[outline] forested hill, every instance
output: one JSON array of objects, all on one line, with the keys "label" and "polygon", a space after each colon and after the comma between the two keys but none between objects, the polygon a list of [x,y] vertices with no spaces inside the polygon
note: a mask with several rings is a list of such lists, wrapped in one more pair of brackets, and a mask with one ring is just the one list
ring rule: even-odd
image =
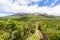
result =
[{"label": "forested hill", "polygon": [[21,14],[17,13],[19,14],[9,15],[11,16],[0,17],[0,40],[60,40],[60,17],[52,16],[54,15],[42,14],[35,14],[37,13],[33,14]]}]

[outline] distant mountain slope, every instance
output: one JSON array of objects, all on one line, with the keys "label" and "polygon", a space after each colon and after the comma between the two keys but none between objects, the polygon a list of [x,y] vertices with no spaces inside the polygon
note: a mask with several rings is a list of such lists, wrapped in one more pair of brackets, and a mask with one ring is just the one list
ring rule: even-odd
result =
[{"label": "distant mountain slope", "polygon": [[[8,21],[6,20],[10,19],[15,20],[19,22],[23,21],[27,22],[32,21],[30,22],[42,21],[48,24],[49,25],[54,26],[58,23],[56,22],[60,22],[60,17],[58,17],[51,15],[47,16],[49,15],[38,14],[34,13],[36,14],[27,14],[21,13],[23,14],[16,13],[18,14],[10,15],[12,16],[1,17],[0,20]],[[51,18],[51,16],[52,16],[52,17]]]},{"label": "distant mountain slope", "polygon": [[0,17],[0,20],[4,20],[11,19],[18,20],[22,20],[31,19],[29,18],[33,19],[36,18],[34,19],[45,18],[58,18],[58,17],[51,15],[47,14],[35,13],[16,13],[16,14],[8,16],[2,17]]}]

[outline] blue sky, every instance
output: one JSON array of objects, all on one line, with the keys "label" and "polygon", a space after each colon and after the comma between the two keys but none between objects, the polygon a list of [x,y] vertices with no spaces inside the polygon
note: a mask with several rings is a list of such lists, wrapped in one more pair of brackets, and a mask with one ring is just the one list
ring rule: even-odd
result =
[{"label": "blue sky", "polygon": [[[3,16],[10,15],[11,12],[11,14],[20,12],[29,13],[46,13],[54,15],[56,15],[60,16],[60,0],[0,0],[0,16]],[[7,14],[6,15],[6,13],[7,13]]]}]

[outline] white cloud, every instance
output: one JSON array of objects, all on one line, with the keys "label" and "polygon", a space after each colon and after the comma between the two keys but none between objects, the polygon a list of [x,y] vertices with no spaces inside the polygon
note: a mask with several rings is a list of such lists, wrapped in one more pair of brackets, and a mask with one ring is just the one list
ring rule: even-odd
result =
[{"label": "white cloud", "polygon": [[32,2],[38,2],[43,0],[16,0],[15,3],[18,3],[20,5],[25,5],[26,6],[28,4]]},{"label": "white cloud", "polygon": [[17,3],[21,5],[26,5],[31,2],[28,1],[30,0],[16,0],[15,3]]},{"label": "white cloud", "polygon": [[50,7],[54,6],[55,3],[53,2]]},{"label": "white cloud", "polygon": [[0,17],[11,15],[11,14],[0,13]]},{"label": "white cloud", "polygon": [[13,4],[12,3],[12,1],[10,0],[0,0],[0,5],[5,5],[5,6]]},{"label": "white cloud", "polygon": [[51,12],[53,15],[57,15],[60,16],[60,5],[58,5],[56,6],[52,8],[51,7]]},{"label": "white cloud", "polygon": [[58,0],[55,0],[56,3]]},{"label": "white cloud", "polygon": [[[41,1],[43,0],[21,0],[23,1],[19,0],[15,1],[15,3],[12,2],[12,0],[1,0],[0,3],[0,7],[1,5],[0,10],[1,10],[5,12],[20,12],[33,13],[46,13],[56,15],[60,15],[59,12],[60,14],[60,5],[58,5],[52,8],[46,6],[42,7],[38,7],[38,4],[33,5],[28,7],[28,6],[26,5],[32,1],[36,2]],[[18,5],[21,4],[23,5]],[[1,13],[0,15],[2,15]],[[49,0],[47,0],[47,1],[48,1]],[[52,5],[53,5],[53,4],[52,3]]]},{"label": "white cloud", "polygon": [[48,2],[48,0],[46,0],[44,3],[44,4]]},{"label": "white cloud", "polygon": [[42,1],[44,0],[30,0],[36,2]]},{"label": "white cloud", "polygon": [[51,7],[55,5],[55,3],[59,0],[54,0],[56,1],[52,2]]},{"label": "white cloud", "polygon": [[0,17],[5,16],[7,15],[0,13]]}]

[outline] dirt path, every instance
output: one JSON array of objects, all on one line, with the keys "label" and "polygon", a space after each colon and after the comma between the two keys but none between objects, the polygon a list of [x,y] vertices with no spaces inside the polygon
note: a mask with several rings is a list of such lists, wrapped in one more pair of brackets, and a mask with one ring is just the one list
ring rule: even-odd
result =
[{"label": "dirt path", "polygon": [[27,39],[28,40],[42,40],[43,38],[43,36],[40,30],[38,30],[38,28],[39,22],[36,22],[35,26],[36,24],[36,27],[35,32],[32,36]]},{"label": "dirt path", "polygon": [[42,33],[38,30],[36,30],[35,33],[36,36],[37,34],[38,40],[39,40],[43,38]]}]

